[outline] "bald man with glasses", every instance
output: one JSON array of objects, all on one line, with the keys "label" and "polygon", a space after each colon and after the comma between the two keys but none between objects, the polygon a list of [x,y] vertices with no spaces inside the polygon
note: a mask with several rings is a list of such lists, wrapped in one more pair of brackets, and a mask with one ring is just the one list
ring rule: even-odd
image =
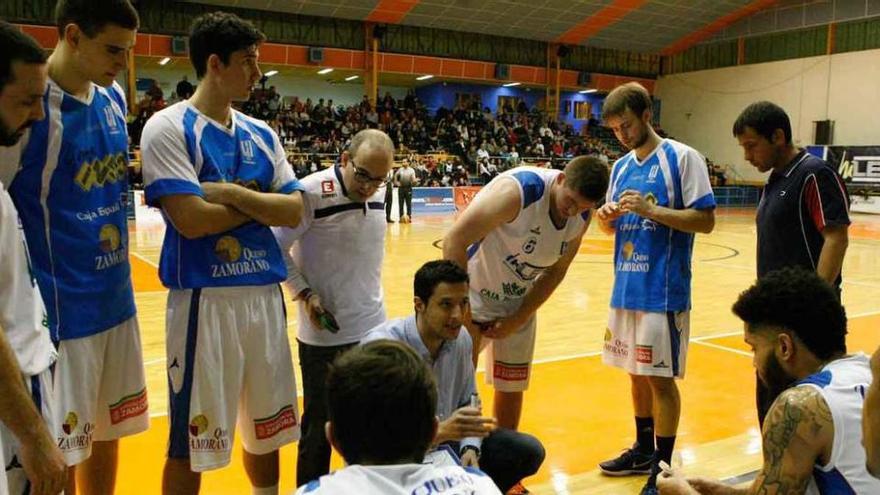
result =
[{"label": "bald man with glasses", "polygon": [[302,436],[298,446],[297,487],[328,473],[331,448],[324,435],[327,413],[325,405],[325,382],[328,366],[338,354],[356,345],[368,331],[386,320],[381,283],[381,274],[386,226],[384,215],[385,180],[392,167],[394,150],[392,140],[382,131],[367,129],[356,134],[337,165],[307,176],[302,181],[304,210],[302,220],[296,228],[277,228],[273,230],[282,250],[288,270],[287,286],[299,303],[297,336],[304,394],[304,411],[302,421]]}]

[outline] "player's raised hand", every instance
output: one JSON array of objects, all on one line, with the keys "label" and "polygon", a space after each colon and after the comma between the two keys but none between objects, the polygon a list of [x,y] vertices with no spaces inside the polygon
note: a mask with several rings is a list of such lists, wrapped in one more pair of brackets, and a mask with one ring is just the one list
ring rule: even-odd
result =
[{"label": "player's raised hand", "polygon": [[623,212],[632,212],[644,217],[647,217],[653,205],[646,200],[639,191],[628,190],[623,192],[618,203]]},{"label": "player's raised hand", "polygon": [[610,201],[612,202],[607,202],[603,205],[597,210],[597,216],[601,222],[609,222],[615,220],[627,212],[622,210],[617,202]]}]

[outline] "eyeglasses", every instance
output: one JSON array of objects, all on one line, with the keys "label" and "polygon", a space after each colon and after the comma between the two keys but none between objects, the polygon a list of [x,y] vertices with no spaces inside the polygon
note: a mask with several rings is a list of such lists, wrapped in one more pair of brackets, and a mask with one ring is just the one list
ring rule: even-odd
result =
[{"label": "eyeglasses", "polygon": [[369,185],[373,187],[378,187],[382,185],[386,180],[386,176],[378,177],[373,177],[364,169],[356,165],[353,160],[351,162],[353,167],[354,173],[354,178],[359,182],[363,184]]}]

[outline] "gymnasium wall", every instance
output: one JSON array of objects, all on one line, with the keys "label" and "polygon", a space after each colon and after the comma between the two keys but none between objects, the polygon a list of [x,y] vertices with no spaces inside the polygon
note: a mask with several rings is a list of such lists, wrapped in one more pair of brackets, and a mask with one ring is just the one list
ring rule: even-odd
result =
[{"label": "gymnasium wall", "polygon": [[[360,102],[363,97],[363,83],[360,79],[350,83],[336,84],[332,85],[321,79],[291,75],[279,74],[269,78],[266,87],[274,85],[276,89],[283,97],[298,96],[302,99],[311,98],[315,103],[320,98],[333,99],[334,104],[352,105]],[[139,78],[151,78],[157,80],[167,99],[175,89],[178,81],[186,74],[192,84],[196,85],[195,71],[181,63],[181,67],[149,67],[144,64],[137,67],[137,74]],[[400,99],[404,98],[407,92],[407,88],[379,86],[379,96],[384,96],[386,92],[390,92],[395,98]]]},{"label": "gymnasium wall", "polygon": [[733,178],[748,181],[761,181],[763,176],[744,160],[741,149],[732,135],[732,125],[742,109],[752,102],[764,99],[777,103],[786,110],[792,121],[793,139],[798,146],[813,144],[813,121],[829,119],[835,121],[834,145],[875,145],[880,143],[880,112],[876,112],[880,105],[880,49],[831,55],[676,74],[659,77],[654,93],[662,102],[661,125],[669,134],[691,145],[718,163],[731,166]]}]

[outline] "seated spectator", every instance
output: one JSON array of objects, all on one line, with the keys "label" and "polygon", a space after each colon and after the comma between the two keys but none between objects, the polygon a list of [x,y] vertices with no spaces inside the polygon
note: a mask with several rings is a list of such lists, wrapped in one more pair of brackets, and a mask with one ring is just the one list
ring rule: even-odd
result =
[{"label": "seated spectator", "polygon": [[495,419],[482,416],[475,384],[471,337],[463,326],[465,316],[469,311],[469,293],[468,274],[460,267],[447,259],[427,262],[416,273],[414,283],[414,314],[406,318],[391,320],[371,330],[362,342],[369,342],[381,339],[396,340],[408,344],[431,366],[439,393],[437,412],[440,423],[434,443],[450,445],[461,457],[462,466],[479,468],[491,477],[500,490],[505,493],[519,483],[521,479],[536,472],[544,460],[545,452],[540,442],[533,436],[512,430],[495,427]]},{"label": "seated spectator", "polygon": [[327,394],[328,420],[325,431],[329,443],[345,459],[346,467],[304,485],[297,490],[297,495],[345,494],[354,493],[368,495],[410,495],[425,487],[459,485],[468,489],[446,492],[452,494],[498,495],[499,491],[488,477],[477,469],[468,467],[421,464],[438,428],[438,421],[435,415],[438,399],[436,385],[429,368],[411,348],[400,343],[385,340],[354,348],[338,357],[331,366],[327,378]]},{"label": "seated spectator", "polygon": [[789,494],[815,493],[867,495],[880,493],[880,481],[868,474],[865,449],[862,444],[862,409],[865,391],[873,384],[868,359],[864,354],[846,355],[846,316],[836,291],[813,272],[798,268],[786,268],[768,274],[740,295],[732,311],[745,322],[745,341],[752,349],[759,378],[772,390],[782,391],[771,407],[763,426],[763,466],[752,484],[745,488],[734,488],[717,481],[701,478],[684,478],[673,472],[662,474],[657,484],[661,494],[761,494],[766,493]]}]

